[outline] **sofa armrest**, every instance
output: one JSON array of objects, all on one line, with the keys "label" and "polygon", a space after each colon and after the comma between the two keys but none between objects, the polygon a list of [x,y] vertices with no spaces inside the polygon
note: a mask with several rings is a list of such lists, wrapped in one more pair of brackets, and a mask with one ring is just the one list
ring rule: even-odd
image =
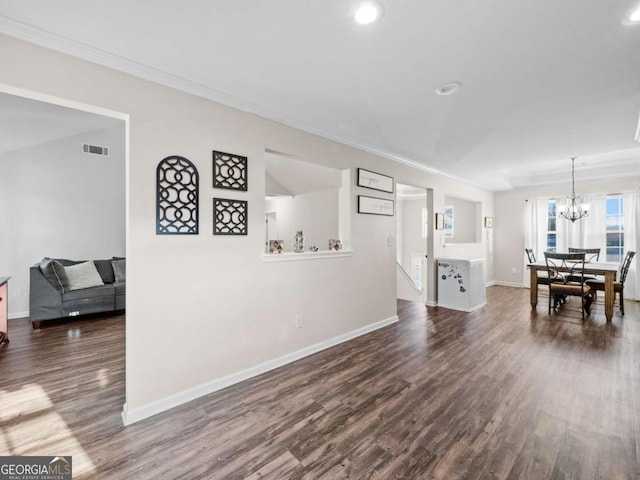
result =
[{"label": "sofa armrest", "polygon": [[58,318],[62,317],[62,295],[49,283],[40,270],[39,265],[30,267],[30,288],[29,292],[30,322]]}]

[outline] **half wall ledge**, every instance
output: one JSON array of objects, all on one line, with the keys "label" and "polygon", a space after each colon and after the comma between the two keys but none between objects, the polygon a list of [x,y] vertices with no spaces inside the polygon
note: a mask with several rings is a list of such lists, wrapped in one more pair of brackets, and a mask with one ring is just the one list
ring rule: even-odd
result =
[{"label": "half wall ledge", "polygon": [[353,250],[341,250],[339,251],[329,251],[307,252],[299,253],[291,252],[287,252],[279,254],[262,254],[262,262],[284,262],[306,260],[330,259],[344,257],[349,257],[353,255]]}]

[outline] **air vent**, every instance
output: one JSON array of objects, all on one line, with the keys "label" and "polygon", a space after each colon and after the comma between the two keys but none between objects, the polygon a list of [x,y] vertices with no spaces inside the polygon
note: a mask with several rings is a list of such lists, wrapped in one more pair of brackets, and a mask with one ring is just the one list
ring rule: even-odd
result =
[{"label": "air vent", "polygon": [[107,147],[100,146],[87,144],[83,144],[82,148],[84,153],[86,153],[104,156],[108,156],[109,154],[109,148]]}]

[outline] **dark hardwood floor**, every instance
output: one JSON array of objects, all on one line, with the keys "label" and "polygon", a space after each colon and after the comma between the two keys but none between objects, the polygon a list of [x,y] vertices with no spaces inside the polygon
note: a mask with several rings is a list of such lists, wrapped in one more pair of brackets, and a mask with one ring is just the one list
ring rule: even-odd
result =
[{"label": "dark hardwood floor", "polygon": [[45,325],[39,332],[31,329],[27,321],[10,321],[10,345],[0,346],[0,455],[73,455],[74,478],[145,479],[370,479],[640,479],[640,304],[627,300],[624,318],[616,311],[612,324],[605,321],[602,303],[594,305],[592,315],[582,323],[575,298],[559,314],[547,315],[545,297],[533,313],[529,307],[528,290],[491,286],[486,307],[470,314],[398,301],[398,323],[125,428],[119,416],[124,400],[124,316],[107,317]]}]

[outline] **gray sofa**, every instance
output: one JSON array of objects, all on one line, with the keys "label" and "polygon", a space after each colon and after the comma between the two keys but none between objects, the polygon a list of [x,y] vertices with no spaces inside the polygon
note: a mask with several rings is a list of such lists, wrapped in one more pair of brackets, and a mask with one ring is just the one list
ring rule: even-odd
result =
[{"label": "gray sofa", "polygon": [[[40,263],[30,267],[30,318],[33,328],[40,328],[41,321],[89,314],[125,310],[126,296],[126,264],[124,258],[115,257],[110,260],[79,261],[45,258]],[[85,274],[78,284],[77,273],[78,269],[88,271],[92,281],[87,281]]]}]

